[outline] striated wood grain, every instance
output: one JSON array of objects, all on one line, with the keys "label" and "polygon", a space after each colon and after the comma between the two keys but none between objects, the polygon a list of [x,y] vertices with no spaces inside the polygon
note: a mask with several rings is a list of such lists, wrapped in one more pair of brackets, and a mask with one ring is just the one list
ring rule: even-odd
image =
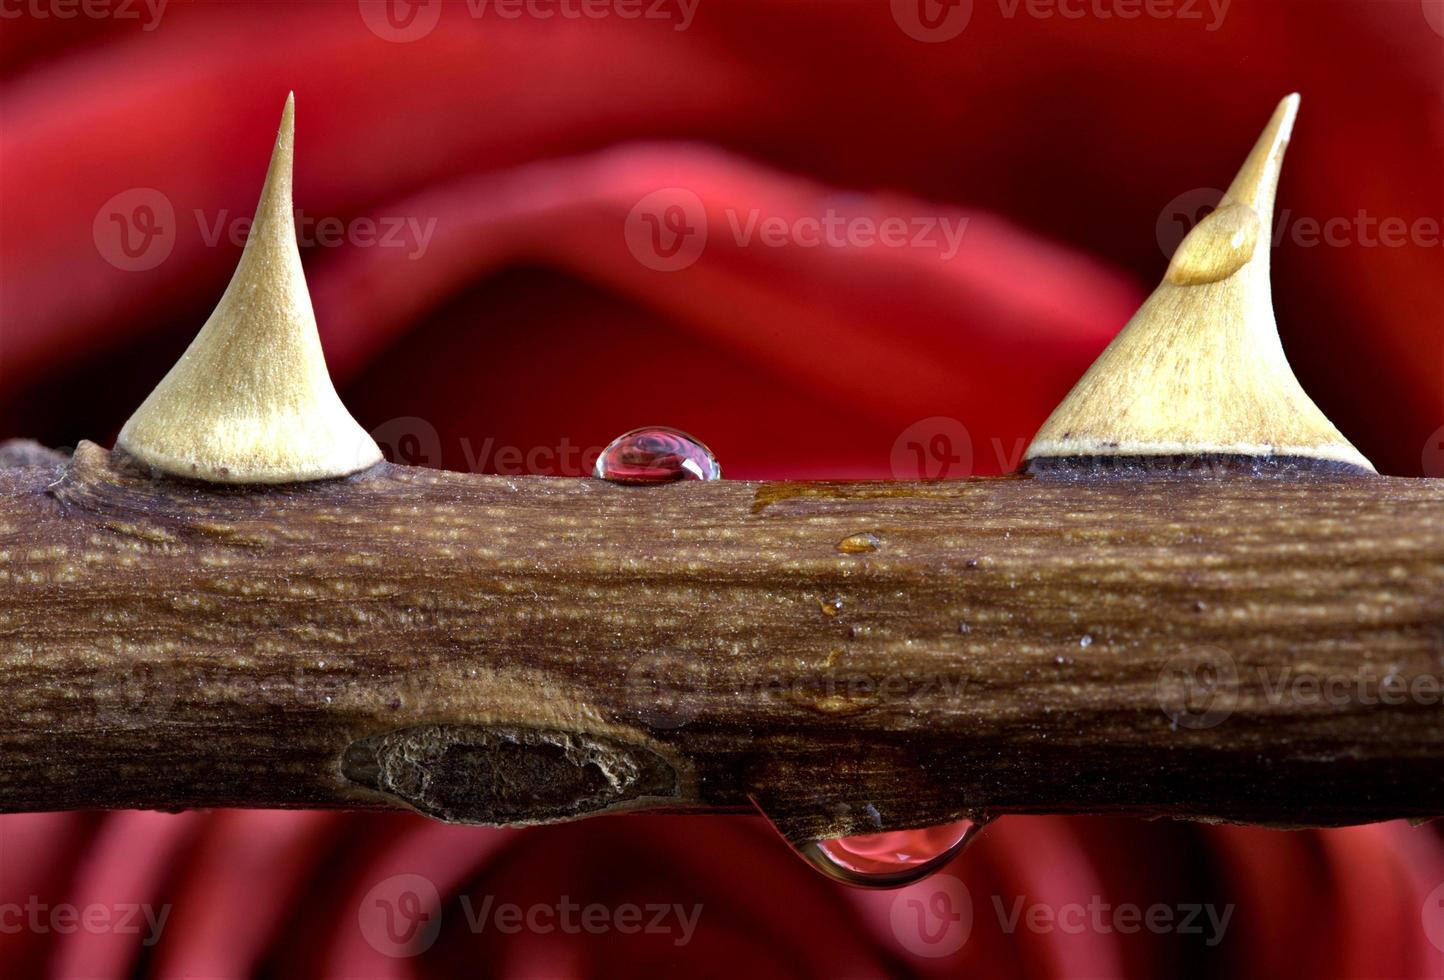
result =
[{"label": "striated wood grain", "polygon": [[756,797],[794,839],[915,825],[981,812],[1097,812],[1319,826],[1444,812],[1444,482],[1341,475],[1208,473],[990,479],[924,484],[691,483],[640,489],[590,480],[485,477],[382,465],[343,480],[245,489],[153,478],[122,456],[83,443],[72,459],[17,452],[0,472],[0,810],[200,806],[413,807],[446,820],[529,823],[624,808],[742,810]]}]

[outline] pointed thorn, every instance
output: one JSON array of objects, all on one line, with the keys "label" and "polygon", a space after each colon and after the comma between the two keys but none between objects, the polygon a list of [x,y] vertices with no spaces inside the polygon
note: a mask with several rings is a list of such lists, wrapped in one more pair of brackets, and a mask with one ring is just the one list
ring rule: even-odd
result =
[{"label": "pointed thorn", "polygon": [[382,454],[373,439],[346,411],[329,377],[296,242],[292,201],[294,95],[287,100],[254,222],[234,276],[215,309],[189,348],[123,427],[116,446],[158,470],[179,476],[219,483],[280,483],[341,477],[379,463]]},{"label": "pointed thorn", "polygon": [[1275,189],[1299,104],[1297,93],[1283,99],[1216,210],[1194,227],[1176,250],[1163,281],[1045,422],[1025,454],[1028,469],[1091,469],[1110,460],[1170,466],[1202,459],[1246,462],[1250,468],[1279,466],[1373,472],[1373,466],[1344,438],[1303,391],[1284,357],[1273,313],[1269,275],[1269,250]]},{"label": "pointed thorn", "polygon": [[1292,93],[1282,100],[1220,203],[1220,207],[1235,204],[1248,205],[1263,218],[1271,217],[1274,209],[1274,200],[1284,156],[1290,140],[1301,99],[1297,93]]}]

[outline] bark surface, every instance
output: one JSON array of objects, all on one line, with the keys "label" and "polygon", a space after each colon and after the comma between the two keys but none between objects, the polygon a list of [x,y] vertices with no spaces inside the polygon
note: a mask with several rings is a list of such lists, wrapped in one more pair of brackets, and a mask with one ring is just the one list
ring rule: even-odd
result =
[{"label": "bark surface", "polygon": [[487,477],[384,465],[343,480],[254,489],[156,479],[123,456],[83,443],[72,458],[10,447],[0,459],[0,810],[190,806],[411,807],[444,820],[527,824],[620,809],[743,810],[755,799],[796,840],[1011,812],[1092,812],[1314,826],[1444,813],[1444,481],[1310,474],[1172,473],[984,479],[943,483],[689,483],[640,489],[591,480]]}]

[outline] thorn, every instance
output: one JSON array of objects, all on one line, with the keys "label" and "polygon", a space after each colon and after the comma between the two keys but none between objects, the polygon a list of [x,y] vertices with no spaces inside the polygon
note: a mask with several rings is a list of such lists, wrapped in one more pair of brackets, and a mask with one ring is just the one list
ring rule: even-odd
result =
[{"label": "thorn", "polygon": [[1373,467],[1335,428],[1301,388],[1285,358],[1273,313],[1269,272],[1269,253],[1276,186],[1299,103],[1298,94],[1284,97],[1218,207],[1190,231],[1173,256],[1163,281],[1043,424],[1024,456],[1030,470],[1123,457],[1179,461],[1208,457],[1246,458],[1258,464],[1312,465],[1375,472]]},{"label": "thorn", "polygon": [[1265,221],[1271,223],[1276,192],[1284,156],[1291,137],[1301,99],[1298,93],[1292,93],[1282,100],[1220,203],[1220,207],[1236,204],[1248,205]]},{"label": "thorn", "polygon": [[340,477],[371,466],[383,458],[375,442],[350,415],[338,397],[327,370],[296,240],[292,199],[294,95],[288,98],[253,224],[236,271],[218,305],[184,354],[123,427],[116,446],[156,469],[177,476],[222,483],[279,483]]}]

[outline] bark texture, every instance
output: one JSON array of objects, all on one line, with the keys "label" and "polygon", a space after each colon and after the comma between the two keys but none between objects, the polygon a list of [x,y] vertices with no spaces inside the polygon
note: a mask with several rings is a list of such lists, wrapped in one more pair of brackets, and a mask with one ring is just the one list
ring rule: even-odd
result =
[{"label": "bark texture", "polygon": [[983,812],[1094,812],[1314,826],[1444,814],[1444,482],[1310,473],[1057,474],[930,484],[714,482],[640,488],[587,480],[487,477],[383,465],[344,480],[264,488],[221,487],[154,478],[125,457],[84,443],[71,458],[9,449],[0,461],[0,809],[228,806],[411,807],[448,821],[527,824],[625,808],[743,810],[754,798],[794,840],[917,825]]}]

